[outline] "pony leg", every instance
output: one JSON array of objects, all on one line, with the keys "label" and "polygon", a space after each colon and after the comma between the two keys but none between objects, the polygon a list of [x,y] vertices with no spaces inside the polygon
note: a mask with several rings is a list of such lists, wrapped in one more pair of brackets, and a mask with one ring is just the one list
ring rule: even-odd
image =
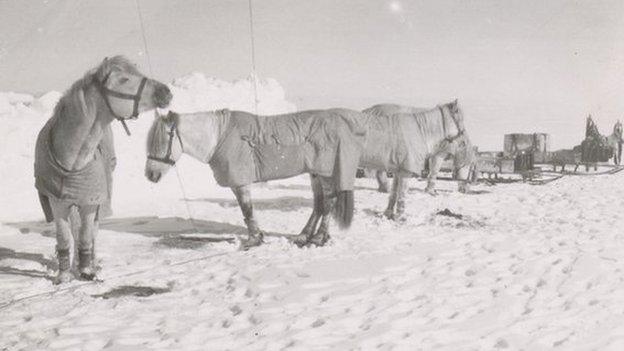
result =
[{"label": "pony leg", "polygon": [[402,217],[405,211],[405,195],[409,178],[404,177],[400,174],[394,175],[397,179],[397,185],[398,187],[396,191],[397,195],[396,216],[395,218],[398,219]]},{"label": "pony leg", "polygon": [[429,173],[427,177],[427,185],[424,191],[432,195],[437,195],[435,188],[435,182],[437,179],[437,175],[441,167],[443,159],[440,155],[434,155],[429,158],[429,164],[430,168]]},{"label": "pony leg", "polygon": [[292,240],[293,243],[300,247],[306,246],[310,238],[314,233],[320,220],[323,207],[323,192],[321,183],[318,176],[311,174],[310,176],[311,182],[311,186],[313,193],[313,198],[314,206],[313,211],[308,221],[303,229],[299,235],[295,236]]},{"label": "pony leg", "polygon": [[78,267],[81,279],[92,280],[95,278],[94,255],[94,239],[99,227],[99,223],[97,217],[99,206],[97,205],[85,205],[78,208],[81,224],[79,232],[78,249]]},{"label": "pony leg", "polygon": [[317,231],[308,241],[309,243],[318,247],[323,246],[330,238],[329,231],[330,213],[334,205],[334,187],[331,178],[325,178],[321,177],[320,182],[322,190],[322,203],[321,222]]},{"label": "pony leg", "polygon": [[393,183],[386,210],[384,212],[384,216],[389,219],[394,219],[394,209],[398,196],[398,190],[400,186],[398,184],[400,176],[400,171],[395,171],[393,179]]},{"label": "pony leg", "polygon": [[385,170],[377,170],[376,173],[376,177],[378,184],[378,191],[382,193],[388,193],[388,180],[387,175]]},{"label": "pony leg", "polygon": [[244,220],[248,230],[248,236],[247,240],[241,240],[241,245],[240,249],[245,251],[253,247],[261,245],[263,242],[263,233],[259,228],[256,221],[253,216],[253,209],[249,185],[245,185],[236,188],[232,188],[240,208],[244,217]]},{"label": "pony leg", "polygon": [[54,281],[55,284],[59,284],[69,282],[72,278],[71,269],[70,250],[72,246],[73,237],[71,231],[71,224],[69,218],[71,207],[69,204],[50,198],[50,203],[54,219],[56,230],[56,236],[57,242],[56,249],[59,268],[58,274]]}]

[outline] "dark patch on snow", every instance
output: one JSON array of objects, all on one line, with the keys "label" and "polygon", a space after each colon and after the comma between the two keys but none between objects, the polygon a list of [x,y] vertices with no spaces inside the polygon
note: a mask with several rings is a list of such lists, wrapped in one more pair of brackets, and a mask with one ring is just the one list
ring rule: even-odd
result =
[{"label": "dark patch on snow", "polygon": [[446,209],[437,212],[436,214],[439,215],[450,217],[458,219],[462,219],[463,217],[463,215],[459,214],[453,212],[447,208],[444,208]]},{"label": "dark patch on snow", "polygon": [[141,286],[129,286],[125,285],[113,289],[109,291],[102,294],[91,295],[92,297],[97,298],[109,299],[110,298],[118,298],[126,296],[147,297],[152,295],[159,294],[167,293],[171,291],[171,287],[163,288],[159,287]]}]

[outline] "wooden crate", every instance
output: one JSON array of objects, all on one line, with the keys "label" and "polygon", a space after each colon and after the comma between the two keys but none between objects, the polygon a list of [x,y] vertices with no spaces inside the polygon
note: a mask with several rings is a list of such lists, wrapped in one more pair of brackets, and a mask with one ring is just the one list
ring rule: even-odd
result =
[{"label": "wooden crate", "polygon": [[504,156],[514,156],[519,152],[524,151],[528,151],[541,154],[550,151],[550,135],[545,133],[532,133],[530,134],[515,133],[511,134],[506,134],[504,137]]}]

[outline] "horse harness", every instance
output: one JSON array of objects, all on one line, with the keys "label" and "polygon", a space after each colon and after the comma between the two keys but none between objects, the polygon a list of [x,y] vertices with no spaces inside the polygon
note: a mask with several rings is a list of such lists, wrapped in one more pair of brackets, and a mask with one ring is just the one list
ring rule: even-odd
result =
[{"label": "horse harness", "polygon": [[174,166],[176,162],[171,157],[172,152],[172,148],[174,137],[178,137],[177,138],[183,151],[184,148],[183,143],[177,127],[177,118],[172,118],[172,122],[168,134],[169,138],[168,140],[167,149],[164,157],[158,157],[150,155],[147,156],[148,159],[159,162]]},{"label": "horse harness", "polygon": [[112,96],[118,98],[128,100],[133,100],[134,103],[133,108],[133,112],[131,116],[127,118],[128,119],[134,119],[138,118],[139,112],[139,105],[143,91],[147,81],[147,77],[142,78],[137,91],[134,95],[125,93],[121,93],[110,89],[105,86],[112,72],[112,71],[105,76],[104,80],[100,82],[97,78],[95,78],[99,90],[106,104],[110,111],[117,120],[121,122],[128,136],[132,135],[131,134],[126,124],[125,120],[126,118],[117,115],[113,109],[107,96]]},{"label": "horse harness", "polygon": [[451,114],[451,118],[453,121],[455,125],[458,132],[456,135],[452,136],[446,136],[447,130],[445,115],[444,111],[442,106],[438,106],[439,111],[440,109],[442,122],[443,131],[445,135],[444,141],[447,141],[449,144],[454,142],[458,139],[464,135],[465,131],[463,128],[460,128],[459,124],[454,115],[455,114]]}]

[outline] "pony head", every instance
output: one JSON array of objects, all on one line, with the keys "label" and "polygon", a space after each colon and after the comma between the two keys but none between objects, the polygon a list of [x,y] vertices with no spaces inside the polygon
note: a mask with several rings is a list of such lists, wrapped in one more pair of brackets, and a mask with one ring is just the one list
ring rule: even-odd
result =
[{"label": "pony head", "polygon": [[620,120],[618,120],[615,124],[613,130],[613,134],[616,136],[621,140],[623,136],[623,131],[624,129],[622,124]]},{"label": "pony head", "polygon": [[162,177],[179,159],[183,152],[183,146],[181,137],[178,130],[179,115],[171,112],[166,116],[156,116],[156,117],[148,133],[147,142],[147,158],[145,168],[145,176],[151,181],[155,183],[159,181]]},{"label": "pony head", "polygon": [[158,108],[164,108],[168,106],[172,98],[172,93],[166,85],[160,82],[145,76],[137,69],[136,65],[123,56],[116,56],[111,58],[105,58],[102,62],[95,70],[93,75],[94,81],[98,88],[111,113],[118,119],[124,119],[135,118],[142,112]]},{"label": "pony head", "polygon": [[455,135],[451,135],[444,140],[443,145],[444,151],[451,155],[453,159],[454,178],[459,180],[459,191],[464,193],[469,191],[469,184],[476,173],[476,165],[477,161],[475,149],[471,142],[469,137],[465,129],[463,112],[459,104],[457,98],[453,101],[445,104],[439,107],[444,114],[448,114],[455,127]]}]

